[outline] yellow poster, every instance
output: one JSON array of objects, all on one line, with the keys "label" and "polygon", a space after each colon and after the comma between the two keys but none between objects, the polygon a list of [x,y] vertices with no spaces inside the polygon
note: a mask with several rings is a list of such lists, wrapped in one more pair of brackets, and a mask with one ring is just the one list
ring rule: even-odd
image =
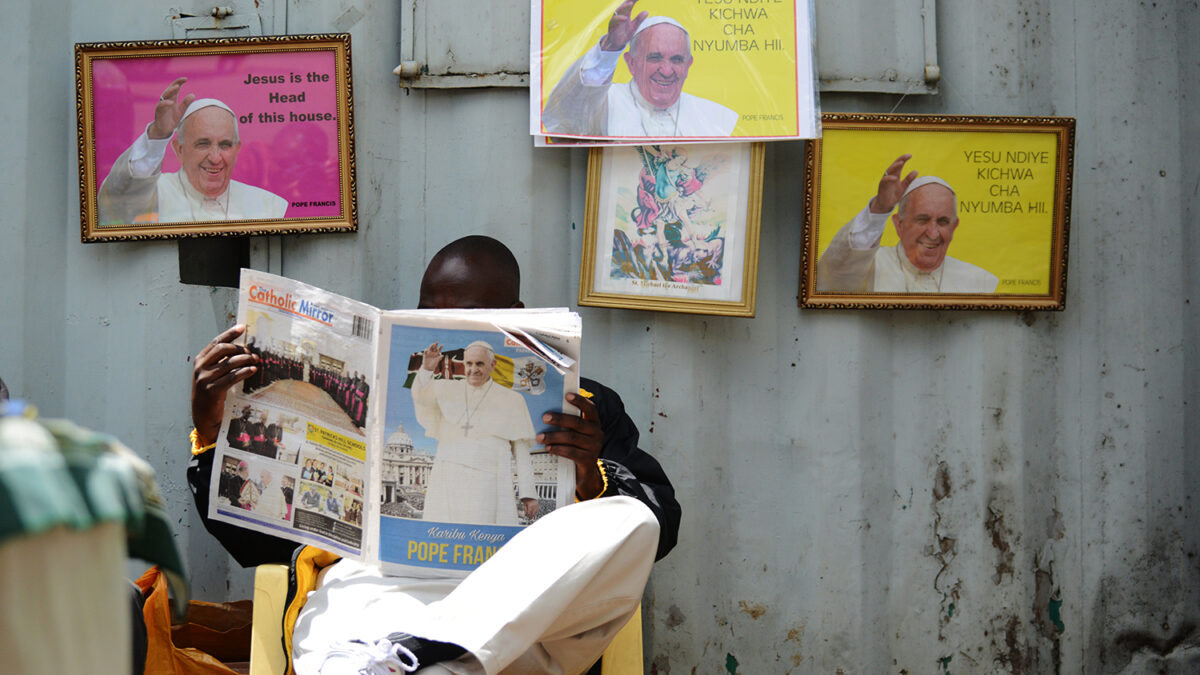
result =
[{"label": "yellow poster", "polygon": [[1064,199],[1070,181],[1072,121],[1066,118],[990,118],[983,120],[947,117],[898,120],[887,115],[827,115],[823,135],[811,166],[809,259],[817,264],[806,272],[809,286],[808,300],[847,295],[892,296],[887,303],[920,304],[922,295],[988,296],[969,299],[970,304],[1005,304],[1004,298],[1046,299],[1037,306],[1060,306],[1068,203]]},{"label": "yellow poster", "polygon": [[531,134],[572,140],[577,144],[773,140],[817,137],[820,128],[815,89],[809,1],[791,0],[532,0],[531,81]]}]

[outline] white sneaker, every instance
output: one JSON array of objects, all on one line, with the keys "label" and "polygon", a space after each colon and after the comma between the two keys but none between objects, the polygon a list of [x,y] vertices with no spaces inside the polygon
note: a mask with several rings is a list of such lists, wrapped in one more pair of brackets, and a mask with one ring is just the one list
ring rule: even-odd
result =
[{"label": "white sneaker", "polygon": [[337,643],[331,646],[320,668],[321,675],[390,675],[413,672],[420,666],[415,654],[402,645],[393,643],[386,639],[380,639],[372,642],[356,640]]}]

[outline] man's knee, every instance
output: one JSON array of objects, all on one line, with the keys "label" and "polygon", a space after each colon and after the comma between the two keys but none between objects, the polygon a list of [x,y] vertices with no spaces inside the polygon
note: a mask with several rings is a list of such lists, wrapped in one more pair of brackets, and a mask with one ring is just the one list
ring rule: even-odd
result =
[{"label": "man's knee", "polygon": [[632,545],[648,548],[652,557],[657,546],[661,526],[654,514],[646,505],[634,498],[623,496],[613,496],[581,503],[594,505],[594,507],[605,511],[605,519]]}]

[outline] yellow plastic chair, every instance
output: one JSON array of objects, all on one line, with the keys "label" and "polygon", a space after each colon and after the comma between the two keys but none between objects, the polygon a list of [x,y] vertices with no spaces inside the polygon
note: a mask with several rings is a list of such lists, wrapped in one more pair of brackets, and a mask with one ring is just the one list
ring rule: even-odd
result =
[{"label": "yellow plastic chair", "polygon": [[282,645],[282,619],[285,608],[288,580],[288,566],[280,564],[265,564],[257,567],[255,572],[250,661],[249,675],[281,675],[286,672],[288,661]]},{"label": "yellow plastic chair", "polygon": [[[282,647],[282,619],[286,602],[288,569],[287,565],[269,564],[256,567],[249,675],[282,675],[287,669],[288,658]],[[603,655],[601,675],[633,675],[642,672],[643,650],[640,605],[628,622],[618,633]]]}]

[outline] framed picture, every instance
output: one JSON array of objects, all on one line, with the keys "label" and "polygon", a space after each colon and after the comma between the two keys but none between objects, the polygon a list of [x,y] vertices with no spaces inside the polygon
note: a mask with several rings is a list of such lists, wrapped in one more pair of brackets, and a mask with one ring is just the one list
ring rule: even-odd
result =
[{"label": "framed picture", "polygon": [[764,143],[724,143],[699,145],[655,145],[595,148],[590,151],[585,226],[579,296],[580,305],[749,317],[754,316],[764,149]]},{"label": "framed picture", "polygon": [[353,112],[349,34],[79,44],[75,47],[78,156],[82,240],[86,242],[238,234],[284,234],[355,231],[357,227]]},{"label": "framed picture", "polygon": [[809,144],[806,155],[806,195],[800,283],[801,307],[1056,310],[1064,309],[1075,119],[1052,117],[987,117],[829,113],[823,115],[824,137]]}]

